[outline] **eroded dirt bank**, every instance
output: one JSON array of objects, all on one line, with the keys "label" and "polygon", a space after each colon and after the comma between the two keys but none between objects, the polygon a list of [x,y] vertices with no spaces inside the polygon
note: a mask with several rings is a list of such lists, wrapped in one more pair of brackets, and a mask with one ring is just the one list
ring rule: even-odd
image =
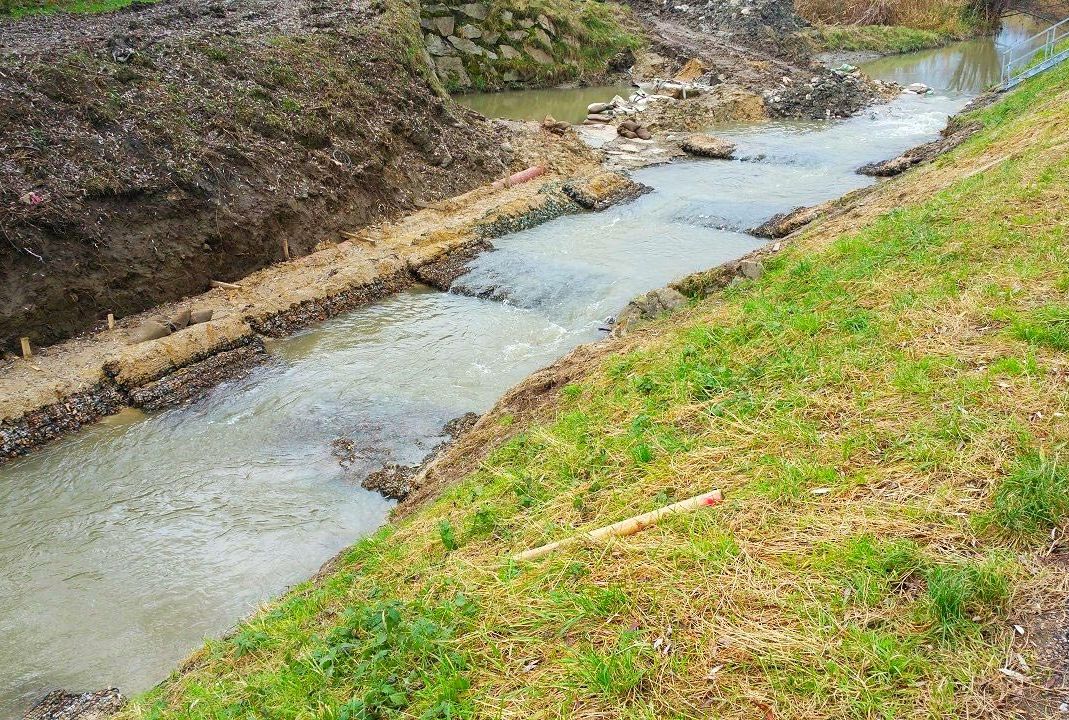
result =
[{"label": "eroded dirt bank", "polygon": [[421,49],[417,10],[401,2],[372,3],[182,0],[90,17],[60,15],[0,23],[0,286],[0,347],[14,351],[22,335],[43,346],[97,325],[110,311],[120,317],[208,289],[210,280],[232,280],[285,257],[301,257],[338,233],[467,190],[507,173],[513,164],[505,129],[457,106],[440,93]]},{"label": "eroded dirt bank", "polygon": [[[278,337],[397,291],[418,280],[426,281],[456,273],[473,248],[484,247],[487,239],[567,213],[591,208],[599,200],[621,199],[640,190],[624,176],[603,171],[596,156],[571,133],[563,136],[545,134],[535,125],[511,124],[508,129],[518,161],[547,169],[536,180],[513,186],[489,185],[428,206],[397,221],[345,233],[347,239],[293,261],[265,268],[228,287],[222,287],[121,320],[114,329],[104,329],[43,350],[29,360],[8,360],[0,370],[0,459],[20,455],[127,405],[152,409],[193,399],[222,380],[253,365],[263,358],[262,337]],[[132,342],[146,322],[181,315],[185,310],[213,310],[212,319],[149,342]]]},{"label": "eroded dirt bank", "polygon": [[[823,117],[847,115],[873,99],[876,90],[861,78],[830,73],[793,39],[804,23],[785,0],[761,0],[711,12],[684,5],[670,7],[634,0],[631,16],[619,8],[587,18],[566,3],[515,11],[478,4],[424,7],[395,0],[383,4],[268,0],[175,0],[97,16],[40,17],[0,23],[0,283],[0,350],[17,351],[20,336],[45,346],[99,325],[109,312],[120,318],[207,289],[211,280],[229,281],[288,257],[299,257],[348,230],[462,192],[519,167],[507,129],[455,105],[441,90],[442,63],[453,63],[470,75],[493,70],[520,86],[546,84],[563,68],[588,76],[629,67],[635,80],[673,77],[684,67],[710,91],[658,125],[675,130],[714,119],[772,116]],[[587,64],[578,63],[586,19],[611,32]]]}]

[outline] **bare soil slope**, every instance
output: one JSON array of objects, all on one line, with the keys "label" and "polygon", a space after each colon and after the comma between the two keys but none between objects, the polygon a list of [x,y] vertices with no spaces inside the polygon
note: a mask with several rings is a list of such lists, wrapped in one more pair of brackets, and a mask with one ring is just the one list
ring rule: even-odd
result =
[{"label": "bare soil slope", "polygon": [[323,239],[336,239],[338,228],[359,226],[415,204],[458,193],[506,172],[511,158],[494,126],[445,99],[429,71],[414,8],[395,1],[342,3],[338,0],[167,0],[106,15],[41,17],[0,24],[0,287],[0,347],[11,350],[25,334],[38,344],[49,344],[91,327],[112,311],[119,317],[208,288],[210,279],[231,280],[284,257],[284,238],[292,256],[307,254]]}]

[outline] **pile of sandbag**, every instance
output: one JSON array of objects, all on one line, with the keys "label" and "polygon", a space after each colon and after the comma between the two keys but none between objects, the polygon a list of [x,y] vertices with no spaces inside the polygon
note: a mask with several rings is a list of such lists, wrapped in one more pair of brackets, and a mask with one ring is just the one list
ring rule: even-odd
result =
[{"label": "pile of sandbag", "polygon": [[211,320],[215,311],[211,309],[197,310],[185,309],[168,318],[161,316],[154,316],[147,320],[140,326],[130,333],[130,344],[136,344],[162,338],[179,331],[189,326],[207,322]]},{"label": "pile of sandbag", "polygon": [[617,126],[617,133],[624,138],[633,139],[649,140],[652,139],[652,133],[645,127],[633,120],[625,120]]},{"label": "pile of sandbag", "polygon": [[547,131],[555,134],[562,135],[571,127],[570,123],[563,121],[558,121],[551,115],[547,115],[542,122],[542,128]]}]

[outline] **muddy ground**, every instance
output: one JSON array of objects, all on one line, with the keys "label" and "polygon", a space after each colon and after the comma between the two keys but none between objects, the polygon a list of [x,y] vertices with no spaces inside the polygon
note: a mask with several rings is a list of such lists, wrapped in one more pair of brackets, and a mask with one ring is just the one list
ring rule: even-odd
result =
[{"label": "muddy ground", "polygon": [[119,317],[208,289],[210,280],[233,280],[280,259],[307,254],[324,240],[336,240],[340,229],[362,226],[424,203],[459,193],[506,173],[512,166],[505,130],[439,95],[411,35],[419,39],[416,11],[405,5],[333,0],[169,0],[100,16],[59,16],[0,22],[0,286],[0,346],[11,351],[25,334],[38,346],[53,343],[100,323],[110,311]]},{"label": "muddy ground", "polygon": [[796,13],[792,0],[741,0],[732,3],[704,0],[694,3],[663,3],[658,0],[627,0],[644,26],[651,43],[651,52],[639,58],[634,71],[635,79],[673,78],[693,59],[700,60],[702,71],[698,79],[715,87],[725,98],[725,103],[746,105],[738,99],[747,94],[761,106],[762,112],[773,117],[823,119],[829,117],[846,117],[873,102],[882,90],[865,77],[835,74],[813,54],[812,47],[800,33],[809,25]]}]

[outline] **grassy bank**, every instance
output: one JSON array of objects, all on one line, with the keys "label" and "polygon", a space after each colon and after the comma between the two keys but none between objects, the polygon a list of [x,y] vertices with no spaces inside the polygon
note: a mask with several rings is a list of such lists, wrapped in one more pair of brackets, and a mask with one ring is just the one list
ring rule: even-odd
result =
[{"label": "grassy bank", "polygon": [[[948,157],[895,183],[850,217],[828,221],[765,263],[767,272],[652,325],[562,391],[551,417],[536,423],[501,415],[501,446],[434,505],[356,545],[323,580],[302,585],[243,624],[231,639],[209,642],[179,674],[135,703],[125,717],[177,718],[714,717],[870,718],[1007,716],[1022,687],[1001,668],[1044,682],[1035,618],[1069,598],[1062,552],[1050,540],[1069,514],[1069,422],[1069,247],[1066,243],[1069,165],[1061,129],[1069,119],[1069,67],[1037,79],[979,116],[987,128]],[[714,488],[723,488],[727,502],[604,547],[578,548],[518,566],[508,556],[584,528],[593,528]]]},{"label": "grassy bank", "polygon": [[945,35],[962,37],[993,31],[998,25],[1002,12],[1008,4],[1005,0],[890,0],[878,2],[871,0],[797,0],[798,12],[812,23],[830,25],[894,26],[930,31]]},{"label": "grassy bank", "polygon": [[911,52],[940,47],[950,42],[961,39],[961,36],[951,33],[933,30],[924,30],[900,26],[872,25],[822,25],[812,30],[812,36],[820,49],[833,52],[873,51],[884,55]]},{"label": "grassy bank", "polygon": [[[0,22],[6,17],[13,19],[29,15],[62,12],[81,14],[88,14],[108,12],[126,7],[132,4],[135,0],[0,0]],[[141,2],[153,2],[156,0],[137,0]]]}]

